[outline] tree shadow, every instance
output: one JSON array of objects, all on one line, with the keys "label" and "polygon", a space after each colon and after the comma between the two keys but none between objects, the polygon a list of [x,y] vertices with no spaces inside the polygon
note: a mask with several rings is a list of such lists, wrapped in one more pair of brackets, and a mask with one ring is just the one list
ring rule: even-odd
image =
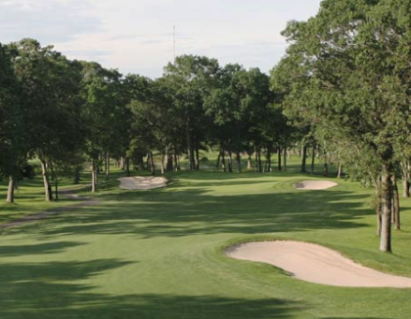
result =
[{"label": "tree shadow", "polygon": [[145,237],[164,236],[176,237],[180,236],[224,233],[257,234],[279,232],[303,231],[315,229],[332,229],[357,228],[367,226],[357,220],[365,215],[374,214],[371,210],[365,209],[362,204],[368,196],[346,191],[326,191],[304,192],[293,191],[287,192],[263,194],[255,194],[236,196],[232,195],[222,196],[210,194],[208,188],[192,188],[178,189],[168,191],[162,190],[151,192],[123,192],[116,194],[108,194],[101,197],[104,205],[81,209],[73,214],[55,216],[47,222],[53,223],[53,227],[44,227],[40,228],[35,225],[26,226],[25,231],[39,232],[46,235],[99,233],[104,234],[134,234]]},{"label": "tree shadow", "polygon": [[295,313],[306,308],[304,304],[289,300],[272,298],[260,299],[245,299],[220,296],[196,296],[149,294],[140,294],[118,295],[98,293],[91,291],[94,287],[77,282],[123,266],[128,263],[114,260],[98,260],[86,262],[73,262],[59,263],[55,262],[38,264],[8,264],[0,266],[0,318],[5,319],[21,319],[28,318],[32,319],[57,318],[61,319],[86,318],[90,319],[119,318],[166,318],[170,319],[213,318],[217,319],[244,318],[261,319],[276,318],[281,319],[292,318]]},{"label": "tree shadow", "polygon": [[0,246],[0,257],[8,257],[24,255],[32,255],[49,254],[58,253],[63,251],[67,249],[83,245],[83,243],[73,242],[54,242],[52,243],[47,243],[28,245]]}]

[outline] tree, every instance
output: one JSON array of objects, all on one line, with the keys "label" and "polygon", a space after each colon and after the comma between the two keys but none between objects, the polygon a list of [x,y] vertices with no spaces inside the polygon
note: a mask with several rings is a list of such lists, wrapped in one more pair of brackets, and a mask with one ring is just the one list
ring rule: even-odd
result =
[{"label": "tree", "polygon": [[22,88],[27,119],[26,128],[27,145],[31,154],[40,158],[45,191],[45,200],[49,201],[53,199],[50,181],[49,169],[54,160],[59,160],[65,157],[80,146],[83,134],[80,113],[81,104],[79,98],[79,92],[80,74],[77,67],[58,52],[53,50],[52,46],[42,47],[36,40],[24,39],[19,42],[10,44],[10,48],[13,53],[13,64],[15,74]]},{"label": "tree", "polygon": [[373,165],[367,167],[368,161],[359,159],[357,164],[371,175],[370,167],[378,167],[378,174],[381,182],[374,186],[380,187],[382,215],[380,250],[391,251],[391,227],[393,188],[392,177],[395,172],[397,150],[394,145],[409,146],[398,142],[398,138],[409,133],[409,96],[408,91],[409,67],[404,68],[404,61],[409,61],[409,50],[404,49],[410,45],[410,7],[408,2],[396,0],[377,1],[369,0],[350,0],[344,1],[326,0],[321,3],[321,9],[317,16],[304,23],[291,22],[284,33],[291,43],[287,58],[300,60],[297,66],[308,78],[301,91],[301,85],[293,85],[291,89],[294,96],[299,94],[307,109],[307,113],[312,121],[321,121],[324,129],[335,130],[346,143],[352,145],[350,150],[363,149],[366,154],[363,159],[372,159]]},{"label": "tree", "polygon": [[243,149],[244,138],[248,131],[245,115],[245,110],[242,106],[241,102],[245,97],[245,87],[241,83],[241,76],[247,72],[239,65],[235,65],[227,64],[221,71],[219,75],[218,84],[211,91],[209,95],[205,97],[204,102],[205,113],[211,116],[214,122],[210,131],[212,141],[219,144],[220,148],[220,156],[223,160],[224,171],[226,170],[225,159],[225,152],[228,151],[228,170],[232,173],[233,167],[232,153],[235,151],[238,169],[241,173],[241,160],[240,153]]},{"label": "tree", "polygon": [[173,170],[174,166],[178,167],[177,158],[179,154],[179,149],[183,148],[184,140],[180,137],[184,135],[184,128],[182,123],[175,108],[171,107],[173,104],[173,91],[169,86],[169,82],[162,78],[153,81],[142,77],[134,76],[127,79],[129,84],[133,78],[134,88],[131,100],[129,106],[133,113],[132,133],[133,143],[133,152],[140,157],[144,154],[148,154],[148,160],[151,173],[155,175],[155,170],[153,156],[155,150],[159,151],[161,156],[161,172],[163,175],[166,169]]},{"label": "tree", "polygon": [[129,132],[128,120],[129,114],[125,107],[127,99],[123,96],[124,88],[121,82],[121,74],[115,70],[108,70],[104,68],[99,64],[94,62],[81,62],[82,68],[81,93],[84,103],[82,111],[82,115],[87,123],[86,140],[86,153],[91,164],[92,178],[92,192],[97,192],[98,176],[98,171],[104,157],[106,164],[106,176],[108,177],[108,170],[109,166],[110,152],[117,154],[125,152],[125,145],[128,144],[127,136]]},{"label": "tree", "polygon": [[211,120],[205,116],[203,107],[204,99],[216,84],[219,67],[217,60],[204,57],[185,55],[176,58],[175,63],[169,63],[164,69],[164,81],[168,82],[167,86],[173,91],[173,105],[177,111],[175,115],[179,117],[179,122],[183,123],[185,132],[186,148],[189,165],[190,170],[199,170],[199,151],[205,139],[205,134],[207,127]]},{"label": "tree", "polygon": [[0,44],[0,151],[1,155],[0,160],[0,173],[9,179],[9,183],[6,202],[10,203],[14,203],[14,190],[16,186],[18,175],[22,165],[26,159],[26,137],[24,132],[25,122],[25,114],[23,107],[21,96],[22,92],[13,71],[10,52],[7,48]]}]

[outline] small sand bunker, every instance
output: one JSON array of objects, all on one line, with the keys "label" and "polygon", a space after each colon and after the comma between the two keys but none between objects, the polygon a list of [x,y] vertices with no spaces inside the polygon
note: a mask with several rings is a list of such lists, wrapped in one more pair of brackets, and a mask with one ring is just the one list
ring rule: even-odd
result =
[{"label": "small sand bunker", "polygon": [[146,177],[135,176],[133,177],[129,177],[119,178],[120,183],[120,187],[121,189],[132,190],[146,190],[158,188],[165,187],[167,182],[167,179],[163,177],[148,176]]},{"label": "small sand bunker", "polygon": [[332,187],[337,186],[338,184],[333,182],[327,181],[316,181],[312,180],[310,181],[303,181],[296,184],[295,183],[295,187],[296,189],[305,190],[323,190],[328,189]]},{"label": "small sand bunker", "polygon": [[231,247],[226,250],[226,254],[231,257],[237,259],[267,263],[278,267],[290,273],[294,277],[309,282],[333,286],[356,287],[380,287],[403,288],[411,288],[411,278],[390,275],[362,266],[343,256],[337,252],[319,245],[307,243],[291,241],[274,241],[270,242],[256,242],[243,244]]}]

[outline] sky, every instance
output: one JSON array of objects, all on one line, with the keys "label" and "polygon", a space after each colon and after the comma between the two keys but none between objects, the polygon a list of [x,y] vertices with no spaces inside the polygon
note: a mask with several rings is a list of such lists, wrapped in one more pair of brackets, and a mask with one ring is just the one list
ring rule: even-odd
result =
[{"label": "sky", "polygon": [[71,59],[95,61],[107,68],[118,69],[122,74],[135,73],[153,78],[161,76],[165,65],[173,60],[174,53],[173,36],[173,27],[175,25],[176,55],[188,54],[199,55],[217,59],[222,66],[228,63],[239,63],[246,68],[257,67],[264,72],[269,72],[285,53],[287,43],[280,33],[290,20],[306,20],[318,12],[321,0],[130,0],[0,0],[0,43],[16,42],[23,38],[35,38],[43,45],[54,45],[55,49]]}]

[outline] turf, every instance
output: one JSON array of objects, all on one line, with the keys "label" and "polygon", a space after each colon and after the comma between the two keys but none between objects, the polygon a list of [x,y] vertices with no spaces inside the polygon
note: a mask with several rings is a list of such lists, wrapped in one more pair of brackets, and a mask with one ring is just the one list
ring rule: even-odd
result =
[{"label": "turf", "polygon": [[[336,249],[359,262],[391,273],[411,276],[411,218],[409,213],[410,199],[402,200],[403,231],[394,233],[394,254],[378,253],[378,239],[375,235],[375,216],[368,204],[372,191],[350,181],[338,181],[340,186],[324,191],[298,191],[293,188],[294,183],[302,180],[322,177],[302,175],[290,166],[290,172],[227,174],[217,172],[177,173],[169,175],[171,182],[169,188],[143,192],[119,190],[115,179],[106,184],[99,193],[100,205],[69,212],[27,225],[2,231],[0,238],[0,319],[81,318],[174,318],[248,318],[252,319],[285,318],[367,318],[371,319],[406,318],[411,312],[411,290],[403,289],[340,288],[302,282],[269,265],[229,259],[222,252],[225,247],[242,241],[276,239],[290,239],[314,242]],[[30,200],[22,198],[20,203],[27,208],[21,215],[41,206],[29,206]],[[2,206],[2,222],[9,219],[8,206]],[[32,186],[33,199],[42,189]]]}]

